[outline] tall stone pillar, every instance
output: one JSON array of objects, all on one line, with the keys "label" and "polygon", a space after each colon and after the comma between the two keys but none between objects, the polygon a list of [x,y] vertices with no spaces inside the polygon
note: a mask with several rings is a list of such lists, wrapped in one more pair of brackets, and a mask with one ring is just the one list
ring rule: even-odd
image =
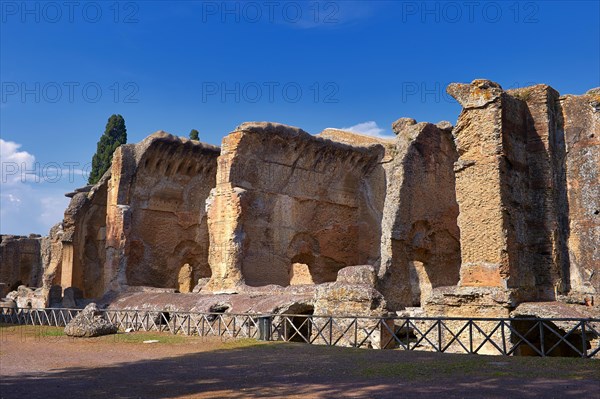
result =
[{"label": "tall stone pillar", "polygon": [[130,188],[135,172],[134,145],[122,145],[114,152],[111,170],[111,178],[108,184],[107,195],[106,238],[106,256],[104,272],[105,290],[113,290],[117,291],[128,282],[125,274],[127,261],[126,247],[131,218],[129,208]]},{"label": "tall stone pillar", "polygon": [[503,141],[502,122],[502,88],[496,83],[484,80],[477,80],[470,84],[451,84],[447,91],[464,107],[454,131],[459,156],[459,160],[455,163],[456,185],[456,195],[460,212],[458,217],[461,239],[461,286],[481,286],[506,288],[509,275],[509,259],[508,236],[506,232],[506,206],[500,193],[502,189],[502,156],[506,149]]}]

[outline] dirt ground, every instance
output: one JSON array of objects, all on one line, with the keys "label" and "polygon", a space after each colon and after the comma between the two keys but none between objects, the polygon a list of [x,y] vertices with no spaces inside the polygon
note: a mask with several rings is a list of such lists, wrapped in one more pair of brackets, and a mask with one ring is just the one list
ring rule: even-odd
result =
[{"label": "dirt ground", "polygon": [[[288,343],[266,343],[249,340],[223,341],[217,338],[184,337],[153,333],[135,333],[87,339],[75,339],[64,336],[60,329],[28,326],[14,327],[0,326],[0,398],[7,398],[312,398],[583,398],[587,399],[600,398],[600,360],[558,358],[530,358],[442,354],[393,350],[363,350]],[[159,343],[143,344],[144,340],[157,339]]]}]

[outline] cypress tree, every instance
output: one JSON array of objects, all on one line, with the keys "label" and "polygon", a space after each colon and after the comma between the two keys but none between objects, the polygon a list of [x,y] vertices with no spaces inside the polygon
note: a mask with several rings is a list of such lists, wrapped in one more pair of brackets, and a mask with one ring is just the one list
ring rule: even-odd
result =
[{"label": "cypress tree", "polygon": [[114,151],[121,145],[127,143],[127,133],[124,118],[120,115],[113,114],[108,120],[104,133],[97,144],[97,151],[92,160],[92,169],[88,181],[89,184],[96,184],[108,169],[110,168]]},{"label": "cypress tree", "polygon": [[198,130],[194,129],[192,129],[189,134],[189,137],[190,139],[198,141],[199,139],[199,134]]}]

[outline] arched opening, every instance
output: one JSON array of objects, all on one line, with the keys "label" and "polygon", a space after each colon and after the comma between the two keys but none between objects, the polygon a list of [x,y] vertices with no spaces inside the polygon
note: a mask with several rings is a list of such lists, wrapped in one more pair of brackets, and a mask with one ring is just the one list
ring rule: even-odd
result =
[{"label": "arched opening", "polygon": [[212,305],[209,309],[209,313],[211,313],[205,318],[210,322],[212,322],[216,320],[220,317],[220,315],[224,314],[229,310],[231,309],[231,305],[227,304],[225,304],[219,303],[221,304],[216,304]]},{"label": "arched opening", "polygon": [[212,305],[209,310],[210,313],[217,313],[222,314],[228,311],[231,307],[230,305],[226,304],[214,304],[216,305]]},{"label": "arched opening", "polygon": [[311,339],[313,321],[311,317],[314,313],[314,308],[312,305],[300,304],[296,304],[289,307],[285,314],[289,315],[285,321],[284,330],[285,341],[294,342],[304,342],[309,343]]},{"label": "arched opening", "polygon": [[193,268],[186,262],[180,269],[178,275],[178,291],[181,293],[189,293],[193,291],[194,285],[194,275]]},{"label": "arched opening", "polygon": [[339,270],[347,265],[324,256],[316,255],[312,252],[305,251],[292,257],[289,270],[289,285],[320,284],[335,281]]},{"label": "arched opening", "polygon": [[419,261],[410,261],[408,264],[412,306],[417,307],[421,307],[431,295],[432,289],[432,284],[426,270],[424,263]]},{"label": "arched opening", "polygon": [[169,312],[159,312],[159,313],[155,319],[154,322],[157,326],[164,325],[168,325],[168,324],[171,319]]},{"label": "arched opening", "polygon": [[314,265],[314,256],[311,254],[301,254],[293,257],[291,261],[291,264],[289,272],[290,276],[290,285],[299,285],[314,284],[311,272],[311,266]]},{"label": "arched opening", "polygon": [[[582,342],[585,342],[585,349],[590,349],[591,345],[589,340],[594,335],[583,337],[577,332],[569,333],[555,324],[549,321],[543,321],[543,328],[539,329],[538,321],[534,320],[520,320],[517,318],[510,322],[515,331],[511,332],[511,342],[518,345],[514,352],[515,356],[541,356],[542,348],[544,348],[545,356],[568,357],[581,357],[581,354],[577,351],[582,350]],[[541,329],[544,333],[540,334]]]}]

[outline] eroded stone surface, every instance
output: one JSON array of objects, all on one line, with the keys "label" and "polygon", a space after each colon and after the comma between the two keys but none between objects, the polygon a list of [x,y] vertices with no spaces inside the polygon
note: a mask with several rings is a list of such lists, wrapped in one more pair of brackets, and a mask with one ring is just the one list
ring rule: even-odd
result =
[{"label": "eroded stone surface", "polygon": [[411,119],[404,118],[394,123],[394,129],[397,135],[394,157],[386,167],[387,188],[382,223],[381,252],[381,265],[379,270],[380,290],[385,296],[391,309],[398,310],[406,306],[419,306],[426,298],[433,287],[456,285],[459,279],[460,257],[460,238],[457,224],[458,208],[455,191],[454,163],[458,157],[450,131],[429,123],[417,123]]},{"label": "eroded stone surface", "polygon": [[596,89],[583,96],[566,96],[561,98],[559,104],[562,111],[561,126],[564,131],[564,138],[566,146],[566,177],[568,204],[568,262],[563,273],[563,284],[568,284],[573,295],[581,297],[587,294],[600,294],[600,107],[600,94]]},{"label": "eroded stone surface", "polygon": [[86,297],[94,298],[102,296],[105,286],[104,277],[104,266],[106,255],[105,247],[106,237],[106,203],[108,182],[111,176],[109,170],[96,185],[86,187],[68,195],[72,198],[64,216],[62,224],[62,254],[60,284],[64,287],[78,287]]},{"label": "eroded stone surface", "polygon": [[175,311],[208,313],[217,310],[237,314],[247,313],[256,314],[274,314],[296,312],[300,310],[313,309],[315,286],[292,287],[267,286],[253,289],[252,291],[233,294],[184,294],[169,292],[136,291],[129,289],[106,299],[101,303],[109,305],[111,309],[123,310],[134,309],[139,309],[157,311]]},{"label": "eroded stone surface", "polygon": [[599,199],[598,114],[594,106],[598,95],[568,96],[559,99],[558,93],[548,86],[540,85],[504,92],[494,83],[475,81],[469,85],[452,84],[447,89],[464,107],[454,132],[460,156],[456,168],[462,260],[460,285],[509,288],[517,302],[525,300],[554,300],[561,291],[573,295],[597,292],[598,282],[593,282],[598,265],[598,246],[600,222],[594,215]]},{"label": "eroded stone surface", "polygon": [[427,300],[424,307],[428,315],[435,315],[453,317],[508,317],[510,310],[516,305],[512,300],[510,290],[497,287],[471,286],[456,286],[452,287],[440,287],[432,290],[431,295]]},{"label": "eroded stone surface", "polygon": [[374,267],[365,265],[363,266],[352,266],[341,269],[338,273],[336,281],[331,283],[322,284],[317,287],[315,295],[315,314],[322,315],[354,315],[356,314],[374,316],[380,316],[387,312],[385,301],[383,295],[375,289],[376,277]]},{"label": "eroded stone surface", "polygon": [[[454,169],[456,174],[456,195],[459,208],[458,222],[461,238],[461,278],[461,286],[505,286],[509,275],[508,244],[504,229],[505,216],[503,212],[503,202],[500,193],[503,185],[500,172],[503,146],[502,113],[502,89],[492,82],[478,80],[470,84],[451,84],[447,90],[464,108],[453,131],[459,156]],[[467,269],[479,269],[484,268],[498,270],[493,273],[482,273],[486,280],[469,279],[470,274],[481,275],[479,272],[469,273]]]},{"label": "eroded stone surface", "polygon": [[118,329],[115,325],[109,322],[104,313],[100,311],[95,303],[90,303],[65,326],[64,331],[66,335],[73,337],[95,337],[105,335],[113,334],[117,333]]},{"label": "eroded stone surface", "polygon": [[274,284],[285,286],[290,284],[293,264],[306,264],[313,281],[318,284],[335,280],[338,270],[346,266],[375,262],[378,257],[379,225],[383,197],[376,196],[368,178],[378,167],[384,153],[383,147],[374,142],[364,146],[352,146],[312,136],[300,129],[273,123],[246,123],[224,138],[217,177],[217,184],[208,202],[210,241],[210,260],[213,276],[205,290],[232,289],[240,285],[259,286]]},{"label": "eroded stone surface", "polygon": [[41,283],[43,271],[43,265],[41,253],[41,245],[42,239],[40,236],[32,235],[28,237],[22,236],[0,235],[0,283],[2,283],[3,292],[0,292],[0,297],[4,297],[9,291],[13,291],[20,285],[26,285],[32,287],[38,287]]},{"label": "eroded stone surface", "polygon": [[[296,313],[298,326],[307,314],[344,314],[385,315],[389,310],[420,314],[422,305],[427,315],[504,317],[522,301],[591,302],[600,290],[600,127],[600,98],[596,89],[582,96],[563,96],[544,84],[505,92],[495,82],[479,79],[469,84],[451,84],[447,90],[464,107],[455,128],[445,120],[434,125],[402,117],[391,126],[397,137],[377,138],[330,128],[315,136],[293,127],[266,122],[242,124],[223,140],[223,149],[158,132],[137,144],[123,145],[115,152],[111,169],[96,185],[76,190],[62,222],[51,229],[49,237],[35,239],[39,249],[18,252],[20,238],[1,239],[0,284],[7,288],[20,282],[39,289],[22,287],[8,295],[22,306],[83,306],[93,296],[117,307],[210,312]],[[374,346],[382,345],[383,330],[372,336],[364,336]],[[27,267],[22,268],[20,253],[26,253]]]},{"label": "eroded stone surface", "polygon": [[216,177],[216,161],[220,150],[216,147],[158,132],[136,145],[123,145],[114,154],[111,178],[108,182],[107,197],[106,263],[104,269],[105,288],[118,290],[127,285],[179,288],[179,273],[186,264],[191,267],[191,281],[210,276],[210,269],[208,265],[208,234],[204,204]]},{"label": "eroded stone surface", "polygon": [[42,309],[46,307],[47,301],[46,295],[45,291],[41,288],[32,288],[22,285],[15,290],[6,295],[7,300],[13,300],[16,304],[18,308],[25,309]]}]

